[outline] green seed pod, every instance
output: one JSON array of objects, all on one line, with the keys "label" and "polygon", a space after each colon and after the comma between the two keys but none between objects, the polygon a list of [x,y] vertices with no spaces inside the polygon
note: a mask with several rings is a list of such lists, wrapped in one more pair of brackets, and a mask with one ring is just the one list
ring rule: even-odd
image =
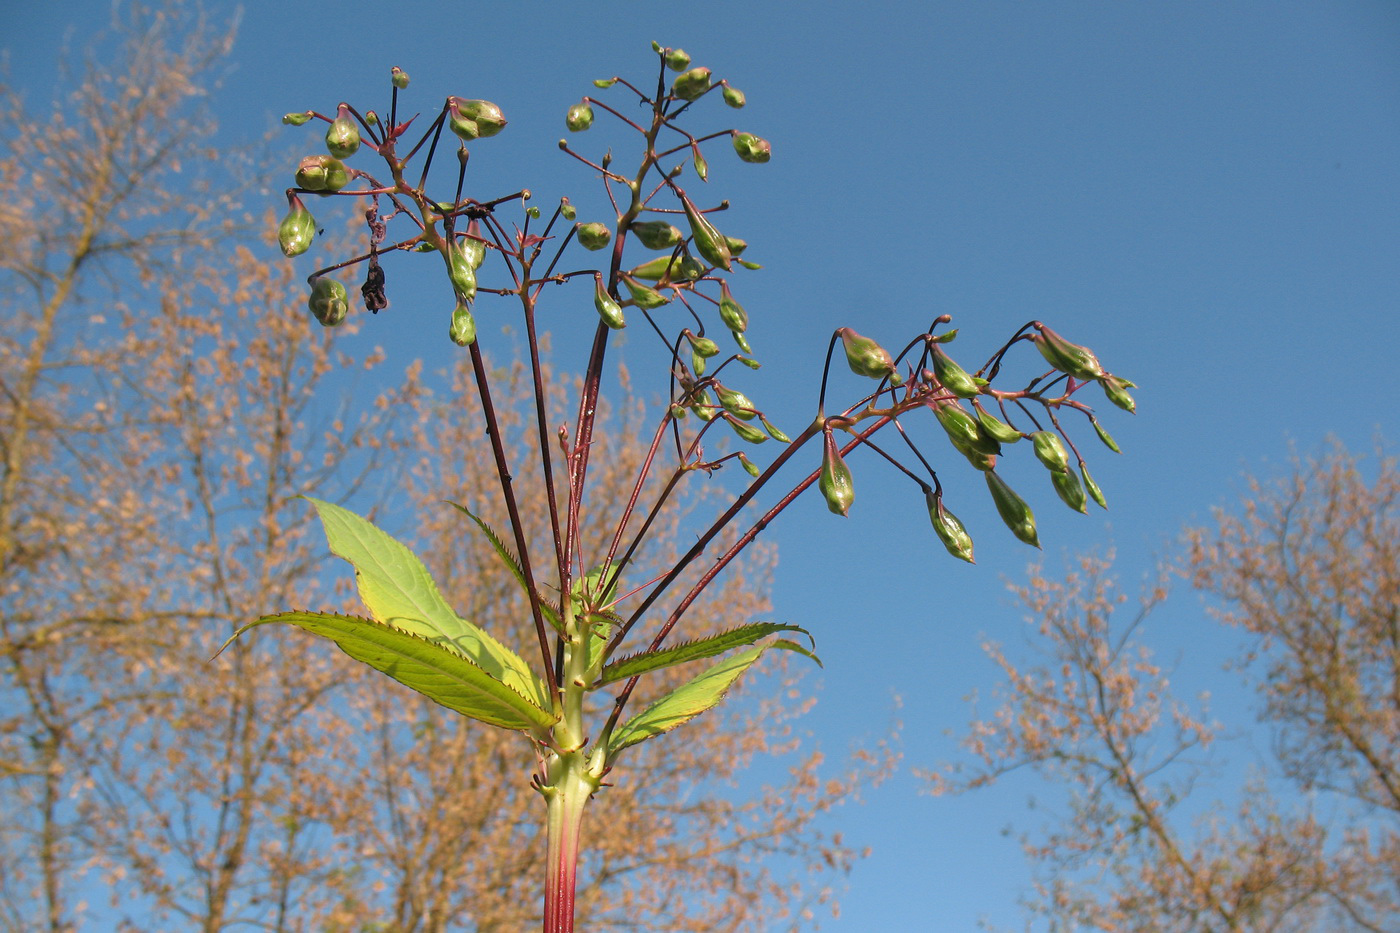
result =
[{"label": "green seed pod", "polygon": [[625,322],[622,310],[617,301],[604,289],[601,277],[595,278],[595,307],[603,321],[608,327],[614,330],[619,330],[625,327]]},{"label": "green seed pod", "polygon": [[666,49],[663,53],[663,57],[666,67],[673,71],[680,72],[684,71],[689,67],[691,60],[690,56],[683,50],[679,49]]},{"label": "green seed pod", "polygon": [[1009,444],[1019,441],[1022,437],[1021,432],[984,410],[979,401],[974,400],[972,404],[979,424],[982,430],[986,435],[999,443]]},{"label": "green seed pod", "polygon": [[746,395],[739,391],[730,389],[721,384],[716,383],[716,390],[721,406],[732,415],[746,421],[752,420],[757,414],[756,408]]},{"label": "green seed pod", "polygon": [[328,129],[325,138],[325,143],[330,154],[338,159],[343,159],[352,155],[358,150],[360,143],[360,135],[354,119],[350,114],[348,105],[343,103],[339,105],[337,116]]},{"label": "green seed pod", "polygon": [[953,394],[960,398],[971,398],[979,395],[979,387],[973,377],[948,356],[940,344],[934,343],[931,348],[932,367],[939,382]]},{"label": "green seed pod", "polygon": [[698,146],[693,148],[693,165],[696,173],[703,183],[708,181],[708,164],[700,151]]},{"label": "green seed pod", "polygon": [[1111,450],[1116,453],[1122,453],[1117,443],[1095,418],[1091,418],[1090,421],[1102,443]]},{"label": "green seed pod", "polygon": [[737,89],[725,84],[722,90],[723,101],[729,106],[736,109],[744,107],[746,100],[744,93]]},{"label": "green seed pod", "polygon": [[409,75],[396,66],[391,68],[391,82],[394,88],[401,90],[406,88],[410,82]]},{"label": "green seed pod", "polygon": [[282,123],[288,125],[300,126],[308,122],[312,119],[312,113],[309,111],[305,112],[295,112],[285,114],[282,118]]},{"label": "green seed pod", "polygon": [[607,226],[600,222],[576,224],[576,237],[579,243],[586,249],[593,251],[601,250],[607,247],[611,240],[611,233]]},{"label": "green seed pod", "polygon": [[288,190],[289,212],[279,224],[278,233],[279,246],[285,255],[290,258],[303,254],[310,246],[316,231],[316,224],[314,218],[294,192]]},{"label": "green seed pod", "polygon": [[782,444],[791,444],[791,439],[786,434],[771,423],[760,413],[759,418],[764,428],[770,437]]},{"label": "green seed pod", "polygon": [[566,115],[566,127],[573,132],[583,131],[590,128],[594,119],[594,111],[586,99],[568,108]]},{"label": "green seed pod", "polygon": [[453,313],[449,330],[449,336],[453,343],[462,347],[470,346],[476,339],[476,326],[469,307],[465,304],[459,302]]},{"label": "green seed pod", "polygon": [[479,269],[484,261],[486,250],[486,244],[481,238],[482,232],[480,222],[476,219],[472,219],[468,225],[466,237],[460,238],[457,242],[459,247],[469,260],[474,271]]},{"label": "green seed pod", "polygon": [[732,137],[733,147],[743,162],[761,164],[771,160],[771,145],[768,141],[749,133],[741,132],[735,132]]},{"label": "green seed pod", "polygon": [[1018,539],[1032,546],[1040,547],[1033,514],[1029,506],[993,471],[989,470],[984,474],[995,505],[1002,520]]},{"label": "green seed pod", "polygon": [[461,139],[468,142],[481,138],[491,137],[499,133],[507,124],[502,112],[498,106],[488,101],[450,97],[448,101],[448,122],[450,130]]},{"label": "green seed pod", "polygon": [[675,97],[687,101],[696,101],[711,87],[711,69],[703,67],[698,67],[684,72],[678,75],[673,82],[672,93]]},{"label": "green seed pod", "polygon": [[706,273],[706,267],[698,260],[686,253],[682,255],[681,259],[676,269],[676,276],[682,281],[697,281]]},{"label": "green seed pod", "polygon": [[671,299],[653,289],[643,285],[624,275],[622,279],[624,284],[631,296],[632,300],[637,307],[648,310],[661,307],[669,303]]},{"label": "green seed pod", "polygon": [[719,313],[724,324],[735,334],[742,334],[748,327],[748,317],[744,308],[733,299],[727,282],[721,282],[721,298],[719,306]]},{"label": "green seed pod", "polygon": [[308,300],[308,306],[316,320],[324,326],[332,327],[341,323],[347,315],[349,305],[347,291],[343,283],[336,279],[325,277],[319,277],[313,282],[310,296]]},{"label": "green seed pod", "polygon": [[1064,473],[1069,471],[1068,455],[1058,435],[1051,431],[1042,430],[1034,432],[1030,435],[1033,445],[1033,451],[1036,457],[1050,470],[1057,473]]},{"label": "green seed pod", "polygon": [[572,221],[576,219],[576,209],[568,202],[567,198],[561,199],[560,214],[565,220]]},{"label": "green seed pod", "polygon": [[1103,509],[1107,509],[1106,499],[1100,488],[1092,478],[1089,473],[1085,464],[1081,462],[1079,468],[1082,475],[1083,483],[1090,497]]},{"label": "green seed pod", "polygon": [[1072,509],[1081,513],[1086,513],[1086,496],[1077,474],[1071,471],[1064,472],[1051,472],[1051,479],[1056,492],[1062,501]]},{"label": "green seed pod", "polygon": [[709,422],[717,415],[717,407],[707,391],[702,390],[696,395],[695,399],[691,404],[691,409],[701,421]]},{"label": "green seed pod", "polygon": [[829,429],[824,431],[823,448],[823,459],[818,481],[819,487],[830,511],[839,515],[846,516],[854,500],[853,475],[840,455],[833,432]]},{"label": "green seed pod", "polygon": [[615,84],[617,79],[615,78],[610,78],[606,79],[595,79],[593,82],[594,86],[600,89],[605,89],[609,88]]},{"label": "green seed pod", "polygon": [[926,493],[926,502],[931,522],[938,536],[947,550],[952,556],[970,563],[975,563],[973,552],[973,542],[960,520],[942,505],[941,497],[936,495],[931,490]]},{"label": "green seed pod", "polygon": [[744,240],[738,238],[725,235],[724,239],[730,253],[731,257],[737,258],[746,250],[748,243]]},{"label": "green seed pod", "polygon": [[306,190],[321,193],[329,193],[339,191],[349,183],[349,174],[343,162],[329,155],[315,155],[303,158],[300,162],[295,178],[297,186]]},{"label": "green seed pod", "polygon": [[744,453],[738,452],[738,458],[744,470],[752,477],[757,478],[761,472],[758,466],[748,459]]},{"label": "green seed pod", "polygon": [[669,256],[662,256],[649,261],[630,270],[627,274],[634,278],[652,281],[659,281],[665,278],[669,280],[673,277],[679,277],[680,260]]},{"label": "green seed pod", "polygon": [[690,355],[692,368],[696,376],[703,376],[707,368],[706,358],[698,355],[692,346]]},{"label": "green seed pod", "polygon": [[633,221],[628,228],[636,237],[645,248],[657,250],[673,250],[683,239],[684,235],[680,229],[671,224],[664,221],[651,221],[647,222]]},{"label": "green seed pod", "polygon": [[762,364],[758,361],[754,359],[740,355],[736,355],[735,360],[741,364],[753,370],[758,370]]},{"label": "green seed pod", "polygon": [[840,337],[850,370],[859,375],[880,380],[890,376],[892,384],[898,385],[894,378],[898,376],[897,368],[890,354],[873,339],[861,336],[850,327],[842,327],[835,332]]},{"label": "green seed pod", "polygon": [[726,241],[716,228],[709,222],[688,197],[681,193],[680,197],[691,228],[692,238],[696,249],[704,259],[716,267],[731,271],[731,256]]},{"label": "green seed pod", "polygon": [[1035,326],[1037,331],[1032,340],[1045,359],[1056,369],[1082,380],[1096,379],[1104,375],[1104,371],[1094,353],[1086,347],[1069,342],[1048,327],[1036,322]]},{"label": "green seed pod", "polygon": [[723,415],[725,420],[742,440],[750,443],[757,444],[766,442],[768,436],[757,428],[726,412]]},{"label": "green seed pod", "polygon": [[758,263],[746,260],[737,260],[738,264],[744,268],[751,270],[758,270],[763,267]]},{"label": "green seed pod", "polygon": [[693,335],[688,329],[682,333],[690,343],[695,354],[703,358],[709,358],[717,355],[721,350],[715,341],[706,337]]},{"label": "green seed pod", "polygon": [[1136,386],[1132,382],[1110,374],[1106,374],[1098,380],[1108,399],[1116,406],[1130,413],[1135,413],[1135,400],[1125,389]]},{"label": "green seed pod", "polygon": [[982,432],[977,421],[956,403],[944,400],[933,403],[935,414],[954,447],[967,458],[972,465],[979,470],[988,471],[994,468],[1000,445]]},{"label": "green seed pod", "polygon": [[447,245],[447,260],[449,276],[459,303],[468,303],[474,299],[477,289],[477,280],[471,252],[454,240]]},{"label": "green seed pod", "polygon": [[752,353],[751,347],[744,334],[736,331],[730,331],[736,343],[744,353]]}]

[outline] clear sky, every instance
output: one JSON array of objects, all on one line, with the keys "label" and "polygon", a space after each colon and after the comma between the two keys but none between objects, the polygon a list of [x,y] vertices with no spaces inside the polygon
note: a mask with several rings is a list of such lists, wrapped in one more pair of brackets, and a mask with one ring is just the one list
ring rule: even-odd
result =
[{"label": "clear sky", "polygon": [[[1245,471],[1274,475],[1333,435],[1358,452],[1399,435],[1394,384],[1400,333],[1400,4],[1385,2],[924,2],[450,3],[246,3],[225,86],[209,103],[225,141],[247,141],[273,129],[282,113],[352,101],[383,109],[390,65],[406,69],[426,111],[445,93],[493,99],[512,121],[498,149],[476,148],[471,169],[484,197],[529,184],[545,205],[564,192],[584,204],[598,189],[556,150],[565,111],[599,76],[652,74],[651,40],[684,48],[749,96],[734,124],[772,140],[772,163],[748,166],[715,150],[710,184],[735,203],[724,228],[745,237],[765,270],[739,278],[761,370],[748,393],[793,434],[811,419],[826,340],[842,324],[899,346],[941,312],[954,314],[961,360],[982,360],[1022,323],[1038,318],[1096,349],[1107,366],[1139,383],[1137,417],[1104,406],[1104,420],[1126,453],[1120,458],[1085,440],[1112,511],[1076,516],[1054,502],[1040,467],[1024,454],[1007,458],[1006,476],[1035,497],[1048,566],[1083,548],[1113,546],[1129,582],[1147,575],[1184,524],[1237,504]],[[1015,838],[1000,831],[1039,819],[1023,809],[1033,782],[956,800],[926,797],[909,771],[957,755],[943,730],[966,723],[968,691],[989,688],[995,671],[977,646],[984,636],[1019,646],[1025,624],[1003,590],[1036,555],[1001,529],[976,475],[950,461],[944,475],[950,502],[978,540],[975,568],[943,556],[916,490],[870,458],[854,459],[858,499],[849,519],[829,515],[819,498],[798,504],[772,531],[779,548],[775,617],[810,628],[825,662],[817,711],[805,721],[834,758],[902,719],[904,771],[837,818],[848,839],[875,849],[855,870],[831,931],[974,930],[979,918],[1019,928],[1015,899],[1027,876]],[[106,0],[5,6],[0,23],[12,81],[42,100],[67,28],[77,41],[107,18]],[[1216,663],[1231,642],[1212,631],[1193,594],[1181,591],[1146,629],[1149,639],[1191,672],[1186,684],[1235,702]],[[418,347],[367,327],[368,338],[405,357],[449,358],[442,307]],[[269,167],[267,200],[276,207],[291,164]],[[637,368],[650,359],[638,345],[626,358]]]}]

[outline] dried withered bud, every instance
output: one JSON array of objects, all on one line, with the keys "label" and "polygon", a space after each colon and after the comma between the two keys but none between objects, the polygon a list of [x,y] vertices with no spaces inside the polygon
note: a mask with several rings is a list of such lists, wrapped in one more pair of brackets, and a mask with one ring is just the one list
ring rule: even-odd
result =
[{"label": "dried withered bud", "polygon": [[932,343],[930,347],[933,370],[939,382],[954,395],[960,398],[972,398],[979,394],[980,390],[975,380],[944,351],[940,343]]},{"label": "dried withered bud", "polygon": [[691,60],[690,56],[682,49],[668,49],[663,51],[663,59],[667,68],[680,73],[689,67]]},{"label": "dried withered bud", "polygon": [[752,134],[744,132],[734,132],[732,139],[733,146],[742,161],[760,164],[770,161],[771,157],[771,144],[766,140]]},{"label": "dried withered bud", "polygon": [[833,431],[828,428],[824,430],[823,445],[823,459],[818,481],[819,487],[831,512],[846,517],[854,499],[853,476],[840,454]]},{"label": "dried withered bud", "polygon": [[600,275],[595,280],[595,307],[603,321],[609,328],[616,330],[622,329],[626,325],[621,306],[605,289]]},{"label": "dried withered bud", "polygon": [[338,108],[337,116],[332,122],[326,133],[325,142],[329,153],[338,159],[344,159],[354,154],[360,146],[360,133],[347,104],[341,103]]},{"label": "dried withered bud", "polygon": [[385,289],[386,279],[385,274],[376,254],[372,253],[367,267],[365,280],[361,287],[362,299],[366,308],[374,313],[389,307],[389,302]]},{"label": "dried withered bud", "polygon": [[1037,333],[1032,336],[1032,340],[1045,359],[1056,369],[1082,380],[1096,379],[1106,374],[1094,353],[1086,347],[1072,343],[1038,321],[1034,325]]},{"label": "dried withered bud", "polygon": [[684,193],[680,192],[683,207],[691,228],[693,242],[697,251],[707,261],[714,266],[728,271],[732,270],[730,251],[724,238]]},{"label": "dried withered bud", "polygon": [[724,83],[722,91],[723,100],[729,106],[736,109],[744,107],[746,100],[745,96],[743,92]]},{"label": "dried withered bud", "polygon": [[316,224],[314,218],[294,192],[289,189],[287,193],[289,207],[289,211],[278,226],[278,240],[280,248],[287,257],[294,257],[306,252],[310,246],[316,231]]},{"label": "dried withered bud", "polygon": [[611,232],[607,226],[600,222],[576,224],[576,237],[579,243],[586,249],[593,251],[601,250],[607,247],[611,240]]},{"label": "dried withered bud", "polygon": [[671,250],[680,243],[684,236],[680,229],[665,221],[633,221],[628,228],[646,248],[658,250],[664,249]]},{"label": "dried withered bud", "polygon": [[953,556],[969,563],[975,563],[972,539],[959,519],[943,505],[941,498],[930,489],[926,494],[926,502],[931,522],[938,536],[949,553]]},{"label": "dried withered bud", "polygon": [[475,342],[477,334],[475,321],[468,305],[464,303],[458,303],[453,313],[449,330],[449,336],[453,343],[459,346],[466,347]]},{"label": "dried withered bud", "polygon": [[325,277],[318,277],[313,283],[308,303],[308,307],[318,322],[327,327],[336,326],[344,320],[348,313],[348,295],[344,284],[336,279]]},{"label": "dried withered bud", "polygon": [[849,327],[842,327],[835,332],[840,337],[850,370],[858,375],[879,379],[889,378],[892,385],[898,386],[902,383],[902,379],[890,354],[873,339],[862,336]]},{"label": "dried withered bud", "polygon": [[391,68],[391,82],[394,88],[402,90],[406,88],[410,82],[409,75],[396,66]]},{"label": "dried withered bud", "polygon": [[684,72],[676,77],[672,86],[672,94],[676,97],[686,101],[696,101],[711,87],[711,69],[704,67],[697,67]]},{"label": "dried withered bud", "polygon": [[348,184],[350,176],[344,163],[331,155],[314,155],[305,157],[300,162],[295,178],[298,187],[317,193],[329,193],[341,190]]},{"label": "dried withered bud", "polygon": [[479,138],[487,138],[497,134],[508,124],[500,108],[492,102],[474,99],[465,99],[453,96],[448,98],[448,122],[450,130],[461,139],[469,142]]},{"label": "dried withered bud", "polygon": [[1107,398],[1116,406],[1130,413],[1135,413],[1135,400],[1125,389],[1136,387],[1136,384],[1128,380],[1109,374],[1104,374],[1098,380]]},{"label": "dried withered bud", "polygon": [[1057,473],[1064,473],[1069,471],[1068,455],[1058,435],[1052,431],[1043,430],[1034,432],[1030,435],[1035,456],[1050,470]]},{"label": "dried withered bud", "polygon": [[583,131],[590,128],[594,119],[594,110],[586,99],[570,107],[566,114],[566,127],[573,132]]},{"label": "dried withered bud", "polygon": [[995,471],[985,471],[986,481],[999,515],[1007,526],[1019,540],[1036,547],[1040,547],[1033,514],[1030,508]]}]

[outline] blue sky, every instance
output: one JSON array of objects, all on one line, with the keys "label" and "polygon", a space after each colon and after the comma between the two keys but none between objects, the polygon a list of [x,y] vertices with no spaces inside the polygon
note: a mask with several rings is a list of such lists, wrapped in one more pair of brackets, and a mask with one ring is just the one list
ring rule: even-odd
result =
[{"label": "blue sky", "polygon": [[[388,67],[407,69],[425,110],[444,93],[493,99],[512,121],[507,134],[473,151],[472,176],[482,193],[506,193],[526,181],[544,205],[565,192],[583,206],[599,194],[557,151],[565,108],[605,75],[651,75],[650,41],[683,47],[749,96],[734,124],[772,140],[773,162],[755,167],[714,151],[710,185],[734,202],[723,227],[745,237],[765,270],[736,279],[763,367],[748,394],[792,433],[812,417],[821,358],[832,329],[843,325],[898,345],[946,311],[960,328],[958,358],[980,361],[1026,320],[1047,321],[1140,385],[1136,418],[1103,407],[1125,456],[1095,450],[1090,465],[1112,508],[1083,518],[1059,507],[1029,456],[1007,457],[1006,477],[1035,498],[1048,566],[1083,548],[1114,546],[1126,581],[1144,578],[1186,524],[1237,504],[1246,472],[1274,475],[1333,435],[1358,452],[1398,435],[1393,375],[1400,334],[1400,5],[1382,2],[1158,3],[742,3],[348,3],[250,5],[244,10],[230,71],[210,107],[230,143],[272,131],[282,113],[349,100],[383,108]],[[1015,897],[1028,876],[1007,825],[1034,826],[1031,781],[956,800],[925,797],[908,771],[957,755],[944,731],[968,720],[967,693],[990,687],[995,672],[978,647],[984,636],[1017,646],[1025,624],[1003,590],[1036,555],[1001,529],[976,475],[947,463],[948,500],[977,538],[978,565],[969,567],[942,556],[916,490],[871,459],[854,458],[858,502],[844,521],[810,498],[772,529],[781,554],[773,597],[778,617],[811,628],[826,664],[809,727],[835,757],[901,718],[905,771],[837,818],[851,841],[874,846],[824,930],[974,930],[978,918],[1019,927]],[[106,18],[109,4],[77,0],[0,12],[12,80],[40,100],[68,25],[77,41]],[[1213,689],[1218,714],[1248,722],[1218,665],[1232,640],[1212,629],[1193,594],[1182,591],[1147,626],[1154,647],[1184,666],[1184,690]],[[397,354],[447,361],[445,309],[418,345],[366,329]],[[275,204],[290,169],[269,172],[268,202]],[[640,342],[621,353],[637,370],[650,358]]]}]

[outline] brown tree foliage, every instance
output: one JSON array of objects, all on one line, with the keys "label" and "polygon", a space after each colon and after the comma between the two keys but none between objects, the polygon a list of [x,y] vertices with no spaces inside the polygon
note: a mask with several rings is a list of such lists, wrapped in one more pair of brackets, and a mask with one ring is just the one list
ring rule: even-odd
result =
[{"label": "brown tree foliage", "polygon": [[1041,876],[1028,907],[1054,930],[1168,931],[1233,930],[1394,930],[1400,922],[1400,802],[1394,792],[1400,772],[1400,474],[1395,460],[1381,458],[1368,482],[1364,464],[1336,447],[1275,486],[1254,482],[1240,516],[1221,511],[1214,527],[1190,530],[1182,570],[1197,587],[1217,598],[1221,620],[1248,633],[1244,667],[1259,671],[1260,718],[1274,738],[1275,766],[1255,774],[1244,787],[1222,788],[1208,780],[1219,764],[1206,749],[1247,723],[1217,724],[1173,694],[1168,673],[1154,658],[1141,624],[1166,593],[1155,586],[1128,620],[1108,561],[1088,557],[1061,581],[1037,574],[1018,592],[1036,629],[1041,662],[1025,665],[988,646],[1005,675],[995,713],[974,723],[966,741],[974,761],[932,777],[935,792],[976,788],[1018,769],[1031,769],[1064,790],[1064,813],[1042,833],[1027,835],[1025,845]]},{"label": "brown tree foliage", "polygon": [[[200,166],[213,162],[190,127],[210,130],[206,80],[231,38],[173,7],[131,11],[73,92],[40,117],[8,90],[2,104],[12,133],[0,160],[0,231],[14,248],[0,254],[5,326],[0,342],[0,929],[516,931],[536,920],[539,899],[524,865],[542,857],[538,797],[521,781],[526,744],[467,723],[408,691],[388,691],[382,679],[317,640],[290,633],[254,640],[210,663],[210,657],[235,626],[276,605],[345,606],[349,596],[322,583],[341,577],[296,493],[370,503],[408,494],[423,522],[399,534],[426,555],[460,610],[510,642],[528,627],[490,549],[443,499],[479,504],[488,467],[460,373],[422,380],[416,365],[394,378],[350,327],[332,335],[310,322],[286,267],[265,244],[233,244],[234,196],[199,187]],[[709,714],[686,727],[688,742],[655,743],[596,811],[597,840],[579,886],[600,929],[732,930],[766,928],[830,898],[825,886],[857,853],[821,832],[816,818],[889,763],[859,761],[838,778],[820,776],[821,755],[801,748],[791,720],[802,711],[772,701]],[[765,563],[754,559],[713,595],[708,616],[718,628],[764,612]],[[725,791],[746,762],[770,754],[789,764],[789,773],[753,799]],[[637,456],[619,444],[599,488],[621,488]],[[762,861],[782,855],[791,874]],[[623,437],[624,410],[609,435]]]}]

